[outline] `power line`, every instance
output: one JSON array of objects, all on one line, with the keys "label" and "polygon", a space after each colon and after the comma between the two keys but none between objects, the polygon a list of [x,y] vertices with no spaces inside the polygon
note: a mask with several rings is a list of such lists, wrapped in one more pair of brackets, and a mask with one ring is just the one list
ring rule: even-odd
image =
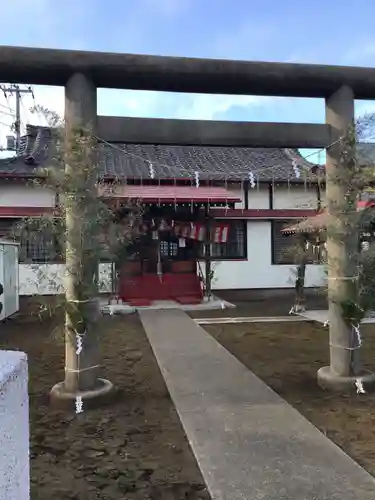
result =
[{"label": "power line", "polygon": [[3,105],[5,104],[0,103],[0,107],[1,107],[7,110],[7,111],[12,113],[15,114],[15,110],[9,106]]},{"label": "power line", "polygon": [[21,97],[26,94],[31,94],[33,97],[34,95],[33,89],[30,86],[25,89],[21,89],[18,84],[13,84],[9,86],[3,86],[5,85],[0,86],[0,89],[3,93],[9,105],[8,97],[15,95],[16,99],[16,105],[14,127],[16,135],[16,152],[19,152],[21,136],[21,118],[20,111]]},{"label": "power line", "polygon": [[22,108],[23,112],[23,115],[26,119],[26,123],[30,123],[28,111],[25,106],[22,97],[20,100],[20,104]]},{"label": "power line", "polygon": [[13,113],[9,113],[11,112],[4,111],[0,109],[0,115],[7,116],[15,117],[15,114]]}]

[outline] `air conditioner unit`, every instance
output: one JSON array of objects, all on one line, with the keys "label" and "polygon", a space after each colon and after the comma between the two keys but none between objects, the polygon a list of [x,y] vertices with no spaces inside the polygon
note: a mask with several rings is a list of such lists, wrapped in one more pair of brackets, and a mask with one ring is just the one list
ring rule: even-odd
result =
[{"label": "air conditioner unit", "polygon": [[16,138],[13,136],[6,136],[6,149],[10,151],[15,151],[16,149]]}]

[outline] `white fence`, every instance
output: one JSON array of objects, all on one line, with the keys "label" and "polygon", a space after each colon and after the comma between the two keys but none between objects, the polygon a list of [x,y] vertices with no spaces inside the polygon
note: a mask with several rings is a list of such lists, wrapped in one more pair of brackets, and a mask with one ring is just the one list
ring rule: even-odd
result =
[{"label": "white fence", "polygon": [[[40,295],[54,295],[63,293],[64,289],[64,284],[65,264],[19,264],[19,293],[21,296]],[[108,263],[99,264],[99,273],[100,291],[103,293],[111,293],[112,271],[112,265]]]}]

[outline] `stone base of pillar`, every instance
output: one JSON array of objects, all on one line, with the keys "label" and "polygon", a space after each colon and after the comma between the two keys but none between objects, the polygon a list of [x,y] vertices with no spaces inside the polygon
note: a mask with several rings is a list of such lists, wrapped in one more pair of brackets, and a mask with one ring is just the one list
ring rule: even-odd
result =
[{"label": "stone base of pillar", "polygon": [[333,372],[329,366],[318,369],[317,376],[318,384],[322,389],[334,392],[349,393],[353,393],[357,392],[356,382],[357,380],[361,381],[365,392],[373,392],[375,389],[375,374],[367,370],[363,370],[359,375],[346,377],[340,376]]},{"label": "stone base of pillar", "polygon": [[89,391],[79,391],[74,393],[66,391],[64,382],[61,382],[54,385],[50,392],[50,405],[54,408],[64,409],[76,413],[76,400],[79,395],[82,398],[83,410],[91,409],[111,403],[115,398],[117,392],[113,384],[108,380],[99,378],[97,387]]}]

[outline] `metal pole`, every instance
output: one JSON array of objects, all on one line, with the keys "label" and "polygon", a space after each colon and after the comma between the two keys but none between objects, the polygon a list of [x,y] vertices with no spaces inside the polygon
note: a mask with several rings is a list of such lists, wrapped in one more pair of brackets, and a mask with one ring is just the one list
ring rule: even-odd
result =
[{"label": "metal pole", "polygon": [[20,113],[20,105],[21,95],[20,90],[18,84],[16,87],[15,85],[16,106],[16,118],[15,123],[16,143],[16,151],[17,155],[19,153],[20,145],[21,134],[20,121],[21,120]]}]

